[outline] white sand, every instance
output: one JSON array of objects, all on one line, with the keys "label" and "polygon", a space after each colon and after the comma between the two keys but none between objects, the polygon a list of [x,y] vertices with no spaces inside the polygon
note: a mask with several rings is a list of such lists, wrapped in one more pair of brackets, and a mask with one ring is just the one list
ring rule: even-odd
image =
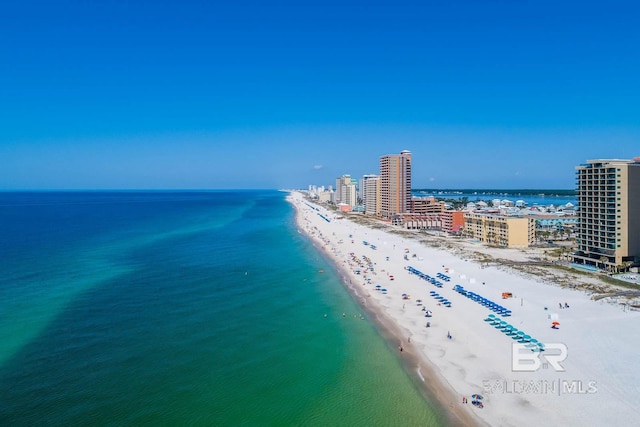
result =
[{"label": "white sand", "polygon": [[[368,308],[380,314],[379,320],[393,323],[386,326],[400,334],[398,340],[405,350],[400,356],[417,355],[416,368],[432,382],[429,387],[462,424],[469,423],[507,426],[546,425],[619,425],[640,423],[640,405],[636,403],[640,372],[635,365],[640,355],[640,312],[625,310],[604,301],[594,302],[586,293],[543,283],[527,275],[493,267],[483,268],[475,261],[459,258],[447,251],[426,247],[415,240],[358,225],[347,219],[337,219],[336,212],[329,212],[320,205],[312,205],[320,211],[312,209],[300,193],[292,192],[289,199],[297,209],[298,226],[333,258],[337,266],[346,270],[355,292]],[[456,283],[512,310],[513,314],[504,320],[549,346],[559,342],[567,346],[567,357],[561,364],[565,371],[560,373],[547,363],[535,372],[517,372],[512,369],[512,346],[515,341],[484,321],[491,310],[452,290]],[[406,270],[409,265],[432,277],[448,268],[451,281],[438,288]],[[374,264],[374,274],[354,263],[351,253],[360,261],[366,255]],[[429,294],[432,289],[452,302],[451,309],[440,305]],[[475,408],[471,403],[473,393],[483,394],[483,408]],[[417,298],[434,314],[426,319]],[[560,329],[552,329],[550,316],[560,321]],[[511,292],[515,298],[501,299],[502,292]],[[388,289],[387,295],[375,289],[375,284]],[[568,302],[570,308],[558,309],[560,303]],[[363,240],[377,246],[376,250],[364,245]],[[468,405],[462,405],[462,395],[469,399]],[[542,352],[541,361],[553,352]],[[410,299],[402,299],[402,293],[410,294]],[[327,223],[318,213],[332,220]],[[404,259],[406,248],[409,261]],[[356,269],[364,270],[359,276]],[[449,331],[453,339],[446,338]]]}]

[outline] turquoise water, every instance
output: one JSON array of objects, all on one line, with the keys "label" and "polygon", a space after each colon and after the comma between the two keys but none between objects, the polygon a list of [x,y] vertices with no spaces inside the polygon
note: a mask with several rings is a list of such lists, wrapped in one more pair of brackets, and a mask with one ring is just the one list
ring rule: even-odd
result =
[{"label": "turquoise water", "polygon": [[329,264],[296,229],[293,210],[282,192],[242,192],[0,193],[0,242],[2,269],[0,283],[0,425],[319,425],[443,425],[444,419],[424,397],[400,365],[394,346],[385,342],[352,299]]}]

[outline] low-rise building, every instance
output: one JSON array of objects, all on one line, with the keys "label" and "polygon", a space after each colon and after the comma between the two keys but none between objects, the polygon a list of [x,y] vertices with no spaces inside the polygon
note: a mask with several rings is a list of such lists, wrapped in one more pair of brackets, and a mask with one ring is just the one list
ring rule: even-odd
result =
[{"label": "low-rise building", "polygon": [[471,238],[477,239],[482,242],[512,248],[527,248],[535,242],[535,219],[530,217],[505,216],[501,215],[469,212],[464,215],[465,224],[464,229],[465,235]]},{"label": "low-rise building", "polygon": [[403,228],[416,230],[435,229],[441,229],[442,225],[442,221],[441,214],[437,213],[429,213],[425,214],[398,214],[393,216],[391,220],[393,225],[402,226]]},{"label": "low-rise building", "polygon": [[444,203],[439,201],[434,197],[411,197],[411,213],[416,214],[436,213],[440,213],[444,211]]},{"label": "low-rise building", "polygon": [[442,222],[442,231],[452,234],[459,234],[464,227],[465,223],[464,217],[465,211],[458,211],[448,210],[441,213]]}]

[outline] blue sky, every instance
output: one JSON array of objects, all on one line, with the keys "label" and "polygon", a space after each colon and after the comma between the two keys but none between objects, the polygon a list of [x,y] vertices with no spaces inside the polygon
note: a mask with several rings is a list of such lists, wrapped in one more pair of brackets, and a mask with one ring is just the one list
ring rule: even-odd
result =
[{"label": "blue sky", "polygon": [[194,1],[70,1],[44,2],[8,0],[0,5],[0,189],[113,189],[290,188],[333,184],[337,175],[377,173],[379,156],[407,149],[413,153],[413,184],[415,188],[574,188],[574,166],[593,158],[632,158],[640,156],[640,42],[639,7],[630,2],[486,1]]}]

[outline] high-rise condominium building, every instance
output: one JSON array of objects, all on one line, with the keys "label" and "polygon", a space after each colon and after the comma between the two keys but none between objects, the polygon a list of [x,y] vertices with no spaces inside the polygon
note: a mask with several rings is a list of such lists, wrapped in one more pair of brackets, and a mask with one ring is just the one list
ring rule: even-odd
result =
[{"label": "high-rise condominium building", "polygon": [[578,207],[578,219],[577,230],[578,248],[574,256],[575,261],[614,269],[633,263],[637,264],[640,260],[640,157],[633,160],[588,160],[587,163],[576,167]]},{"label": "high-rise condominium building", "polygon": [[344,175],[336,179],[336,204],[341,203],[346,204],[352,207],[357,204],[357,180],[352,179],[350,175]]},{"label": "high-rise condominium building", "polygon": [[378,177],[377,175],[373,174],[367,174],[362,176],[362,178],[360,182],[359,191],[359,197],[362,203],[366,206],[367,202],[367,181],[370,179],[377,179]]},{"label": "high-rise condominium building", "polygon": [[374,175],[365,175],[366,179],[363,179],[362,187],[366,188],[363,201],[365,206],[365,213],[370,215],[374,215],[378,216],[380,212],[380,180],[378,176]]},{"label": "high-rise condominium building", "polygon": [[387,155],[380,157],[380,215],[384,218],[390,218],[395,214],[410,212],[411,200],[411,153],[405,149],[398,155]]}]

